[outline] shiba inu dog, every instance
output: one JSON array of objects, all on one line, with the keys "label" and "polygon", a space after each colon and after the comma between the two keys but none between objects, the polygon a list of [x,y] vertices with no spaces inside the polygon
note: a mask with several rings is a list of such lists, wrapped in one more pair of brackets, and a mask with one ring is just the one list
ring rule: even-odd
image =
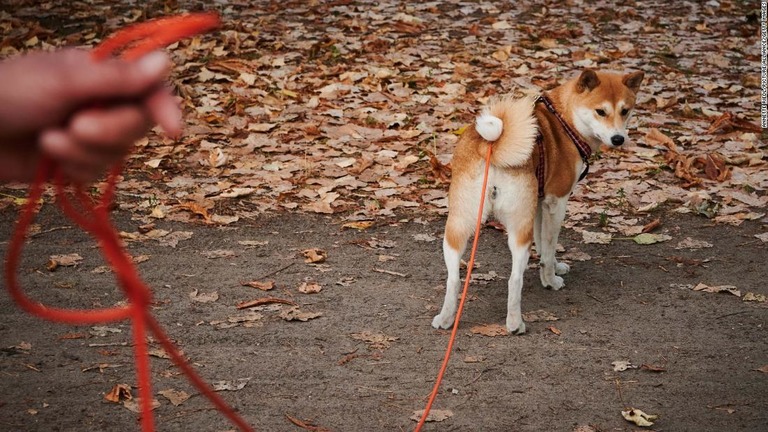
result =
[{"label": "shiba inu dog", "polygon": [[[623,75],[586,69],[574,78],[538,97],[504,98],[491,102],[476,120],[475,127],[467,129],[458,142],[452,161],[452,179],[449,191],[449,211],[443,244],[444,259],[447,270],[446,294],[441,312],[431,321],[434,328],[450,328],[455,320],[460,282],[460,262],[469,238],[473,235],[480,199],[485,199],[483,220],[492,215],[508,230],[508,244],[512,257],[512,269],[508,284],[506,328],[510,333],[523,334],[526,328],[521,313],[521,295],[524,271],[528,263],[531,245],[534,240],[540,259],[540,279],[543,286],[557,291],[564,286],[563,275],[570,270],[568,264],[556,262],[555,254],[560,228],[565,216],[567,201],[575,185],[588,171],[590,154],[602,144],[613,147],[622,146],[627,140],[626,128],[634,107],[637,93],[644,76],[642,71]],[[487,189],[481,198],[483,172],[488,145],[493,147]]]}]

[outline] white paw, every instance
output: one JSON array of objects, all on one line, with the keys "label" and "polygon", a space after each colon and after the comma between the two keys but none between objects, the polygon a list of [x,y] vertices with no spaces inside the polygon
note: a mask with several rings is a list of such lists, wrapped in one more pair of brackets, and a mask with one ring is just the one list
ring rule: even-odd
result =
[{"label": "white paw", "polygon": [[432,323],[432,327],[436,329],[449,329],[454,323],[455,316],[445,316],[441,313],[433,318]]},{"label": "white paw", "polygon": [[506,327],[509,333],[515,335],[523,335],[526,331],[526,327],[524,322],[519,318],[517,323],[508,318],[507,320]]},{"label": "white paw", "polygon": [[554,276],[549,280],[546,278],[542,277],[542,284],[545,288],[549,288],[553,290],[559,290],[564,287],[564,279],[559,276]]},{"label": "white paw", "polygon": [[563,275],[567,274],[570,270],[570,266],[568,264],[560,262],[557,262],[556,265],[555,274],[558,275]]}]

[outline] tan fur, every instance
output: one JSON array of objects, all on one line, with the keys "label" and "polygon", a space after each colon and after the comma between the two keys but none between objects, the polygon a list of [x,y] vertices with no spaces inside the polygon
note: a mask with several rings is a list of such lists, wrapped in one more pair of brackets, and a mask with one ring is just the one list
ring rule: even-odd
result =
[{"label": "tan fur", "polygon": [[[581,156],[557,118],[542,104],[534,104],[535,98],[527,97],[519,99],[500,99],[489,104],[485,111],[502,120],[501,135],[496,135],[499,128],[484,130],[484,137],[499,137],[491,142],[485,140],[474,127],[469,127],[458,141],[452,163],[452,179],[449,191],[449,213],[445,228],[444,253],[448,274],[446,297],[441,311],[432,321],[433,328],[448,328],[452,324],[456,309],[460,259],[474,230],[480,199],[485,202],[483,219],[493,215],[506,226],[509,236],[509,246],[513,256],[513,267],[509,282],[507,329],[518,334],[525,332],[520,310],[520,297],[522,286],[522,273],[527,265],[529,249],[534,239],[541,258],[540,276],[543,285],[557,290],[563,286],[562,276],[570,267],[555,260],[555,249],[568,198],[583,169]],[[586,70],[576,77],[547,93],[558,112],[595,151],[601,144],[621,145],[626,138],[625,126],[635,102],[635,95],[643,78],[643,72],[623,75]],[[539,199],[536,168],[541,156],[536,141],[537,132],[541,134],[546,163],[544,198]],[[488,189],[481,198],[481,182],[488,145],[493,148]]]},{"label": "tan fur", "polygon": [[528,162],[532,153],[537,132],[536,119],[531,115],[535,102],[534,96],[515,99],[508,97],[492,101],[486,109],[487,112],[503,120],[504,126],[501,136],[492,144],[480,137],[475,128],[470,128],[468,137],[471,141],[471,145],[475,147],[477,155],[483,160],[486,156],[488,144],[493,146],[491,163],[495,166],[503,168],[521,166]]}]

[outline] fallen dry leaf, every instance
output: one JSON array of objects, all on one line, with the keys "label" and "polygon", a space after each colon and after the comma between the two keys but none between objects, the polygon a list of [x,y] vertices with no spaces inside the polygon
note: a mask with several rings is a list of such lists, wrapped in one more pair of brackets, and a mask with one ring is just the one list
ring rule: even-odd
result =
[{"label": "fallen dry leaf", "polygon": [[375,350],[382,350],[390,347],[391,343],[399,339],[398,337],[390,336],[380,333],[376,333],[368,331],[364,331],[359,333],[352,333],[350,336],[354,339],[368,343],[368,349]]},{"label": "fallen dry leaf", "polygon": [[650,415],[638,409],[632,408],[626,411],[621,411],[622,416],[628,421],[642,427],[648,427],[653,425],[653,421],[657,419],[657,415]]},{"label": "fallen dry leaf", "polygon": [[242,378],[231,380],[226,380],[212,381],[210,384],[214,391],[238,391],[244,388],[248,383],[251,379],[251,376],[246,378]]},{"label": "fallen dry leaf", "polygon": [[[453,412],[451,410],[447,410],[431,409],[424,422],[441,422],[453,416]],[[414,411],[410,419],[418,422],[421,418],[424,412],[424,409]]]},{"label": "fallen dry leaf", "polygon": [[703,283],[700,283],[692,288],[695,291],[699,291],[713,293],[719,293],[723,292],[731,294],[741,298],[741,293],[736,287],[732,285],[728,285],[710,286]]},{"label": "fallen dry leaf", "polygon": [[262,282],[258,281],[250,281],[248,282],[241,282],[241,286],[246,286],[258,289],[263,291],[267,291],[271,290],[275,288],[275,281],[266,281]]},{"label": "fallen dry leaf", "polygon": [[641,232],[644,233],[649,233],[662,225],[661,218],[657,218],[643,226]]},{"label": "fallen dry leaf", "polygon": [[171,389],[168,389],[157,392],[166,398],[175,406],[179,406],[191,397],[187,392]]},{"label": "fallen dry leaf", "polygon": [[641,370],[643,370],[651,372],[655,372],[659,373],[662,372],[666,372],[667,370],[665,367],[652,365],[648,364],[642,364],[640,367]]},{"label": "fallen dry leaf", "polygon": [[742,300],[746,302],[753,302],[764,303],[768,301],[768,296],[767,296],[763,294],[751,292],[747,292],[743,297]]},{"label": "fallen dry leaf", "polygon": [[343,223],[342,227],[345,228],[355,229],[361,231],[369,228],[373,226],[374,225],[374,221],[356,221],[354,222]]},{"label": "fallen dry leaf", "polygon": [[485,336],[493,337],[500,336],[504,336],[508,334],[506,327],[498,324],[484,324],[471,327],[470,332],[474,334],[479,334]]},{"label": "fallen dry leaf", "polygon": [[636,243],[642,245],[648,245],[667,241],[671,239],[672,237],[668,235],[664,234],[641,233],[631,239]]},{"label": "fallen dry leaf", "polygon": [[229,258],[237,256],[235,252],[231,250],[214,250],[210,251],[204,251],[200,253],[207,258],[212,259],[225,258]]},{"label": "fallen dry leaf", "polygon": [[286,418],[292,423],[298,427],[305,430],[313,432],[331,432],[331,430],[314,424],[313,422],[306,420],[307,421],[302,421],[287,414],[285,414]]},{"label": "fallen dry leaf", "polygon": [[245,240],[241,240],[237,243],[244,246],[248,249],[250,248],[254,248],[267,245],[269,244],[269,241],[246,240]]},{"label": "fallen dry leaf", "polygon": [[327,258],[327,252],[323,250],[315,248],[311,248],[313,249],[308,249],[301,251],[305,258],[305,263],[323,263]]},{"label": "fallen dry leaf", "polygon": [[610,244],[613,236],[609,233],[596,232],[582,231],[583,242],[587,244]]},{"label": "fallen dry leaf", "polygon": [[413,237],[415,241],[428,242],[432,242],[438,239],[437,238],[431,234],[425,233],[427,234],[423,233],[421,234],[416,234],[411,237]]},{"label": "fallen dry leaf", "polygon": [[169,359],[172,357],[162,348],[150,348],[148,351],[148,355],[159,358],[165,359]]},{"label": "fallen dry leaf", "polygon": [[131,387],[127,384],[117,384],[103,397],[108,401],[115,403],[118,403],[125,400],[129,400],[133,399],[131,392]]},{"label": "fallen dry leaf", "polygon": [[691,249],[691,250],[695,249],[708,248],[713,247],[713,244],[703,240],[694,239],[690,237],[686,237],[686,238],[680,241],[675,247],[675,249]]},{"label": "fallen dry leaf", "polygon": [[322,291],[322,286],[317,283],[310,283],[304,282],[298,287],[298,291],[303,293],[308,294],[318,293]]},{"label": "fallen dry leaf", "polygon": [[199,289],[195,289],[188,295],[192,301],[203,303],[208,303],[217,301],[219,298],[218,292],[204,293],[199,293]]},{"label": "fallen dry leaf", "polygon": [[206,223],[212,223],[211,216],[207,208],[200,204],[196,202],[187,202],[185,203],[179,204],[176,208],[181,210],[185,210],[197,215],[201,216]]},{"label": "fallen dry leaf", "polygon": [[23,351],[30,351],[32,348],[32,344],[28,342],[22,341],[17,345],[13,348],[16,348]]},{"label": "fallen dry leaf", "polygon": [[133,263],[138,264],[148,261],[151,257],[150,255],[139,255],[135,256],[132,256],[131,258]]},{"label": "fallen dry leaf", "polygon": [[726,112],[713,121],[706,133],[709,134],[721,134],[730,132],[734,130],[738,130],[750,132],[761,133],[763,129],[758,125],[738,117],[730,112]]},{"label": "fallen dry leaf", "polygon": [[768,364],[761,367],[753,369],[753,371],[756,371],[764,373],[768,373]]},{"label": "fallen dry leaf", "polygon": [[572,248],[568,250],[568,251],[561,255],[562,260],[579,261],[588,261],[592,259],[591,255],[576,248]]},{"label": "fallen dry leaf", "polygon": [[292,306],[298,306],[295,302],[288,300],[272,297],[267,298],[263,298],[241,302],[236,305],[236,309],[244,309],[252,307],[275,303],[291,305]]},{"label": "fallen dry leaf", "polygon": [[540,310],[525,312],[522,315],[525,322],[537,322],[556,321],[560,319],[550,312],[540,309]]},{"label": "fallen dry leaf", "polygon": [[638,367],[634,365],[629,361],[623,360],[616,360],[618,361],[614,361],[610,364],[613,366],[613,371],[620,372],[624,371],[628,369],[635,369]]},{"label": "fallen dry leaf", "polygon": [[560,330],[554,326],[549,326],[548,325],[547,330],[550,330],[553,334],[558,335],[558,336],[562,334],[561,330]]},{"label": "fallen dry leaf", "polygon": [[82,339],[91,337],[89,335],[85,333],[65,333],[56,339],[63,340]]},{"label": "fallen dry leaf", "polygon": [[[123,401],[123,406],[127,409],[135,413],[141,413],[141,397],[137,397],[132,399]],[[151,410],[154,410],[161,406],[160,402],[156,399],[153,398],[151,402]]]},{"label": "fallen dry leaf", "polygon": [[53,271],[62,266],[68,267],[69,266],[75,266],[81,263],[84,259],[77,253],[70,253],[72,254],[58,255],[54,255],[50,256],[48,263],[47,262],[46,267],[49,271]]},{"label": "fallen dry leaf", "polygon": [[116,333],[122,333],[121,329],[115,327],[103,326],[94,326],[89,329],[89,333],[94,336],[104,337],[109,334]]},{"label": "fallen dry leaf", "polygon": [[240,326],[248,328],[259,325],[259,321],[263,318],[262,314],[253,311],[249,311],[243,315],[231,316],[224,320],[212,320],[209,324],[218,328],[224,329],[236,327]]},{"label": "fallen dry leaf", "polygon": [[321,312],[302,312],[297,305],[286,310],[284,310],[278,315],[283,319],[287,321],[300,321],[305,322],[309,320],[317,318],[323,315]]}]

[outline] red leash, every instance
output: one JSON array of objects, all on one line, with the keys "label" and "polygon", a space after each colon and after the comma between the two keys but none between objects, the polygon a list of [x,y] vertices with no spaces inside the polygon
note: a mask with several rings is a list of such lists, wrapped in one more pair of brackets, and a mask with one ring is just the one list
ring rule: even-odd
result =
[{"label": "red leash", "polygon": [[[6,282],[11,296],[25,311],[45,319],[72,324],[91,324],[130,319],[132,323],[133,344],[140,400],[142,432],[154,431],[150,367],[146,339],[147,330],[151,331],[174,362],[187,377],[190,382],[242,431],[253,430],[190,366],[148,310],[152,297],[151,290],[141,279],[109,218],[109,208],[113,199],[117,177],[123,168],[119,165],[114,166],[107,179],[107,185],[99,203],[95,205],[81,185],[73,185],[72,199],[76,200],[76,206],[63,188],[66,182],[61,172],[51,160],[44,159],[39,165],[35,180],[30,187],[29,195],[18,220],[9,247],[5,268]],[[20,288],[16,273],[28,230],[37,212],[37,203],[42,194],[44,182],[53,178],[57,203],[64,213],[98,241],[103,255],[114,270],[117,280],[129,301],[128,306],[93,310],[73,310],[49,307],[30,299]],[[127,60],[134,60],[154,50],[185,38],[211,30],[219,26],[219,17],[212,13],[199,13],[159,19],[132,26],[118,32],[92,50],[93,59],[103,60],[122,51],[121,57]]]},{"label": "red leash", "polygon": [[464,307],[475,259],[482,222],[483,211],[491,158],[493,146],[489,143],[486,155],[482,186],[474,237],[469,260],[462,293],[451,333],[442,364],[426,406],[416,427],[414,432],[420,432],[426,421],[430,412],[432,406],[436,398],[444,375],[448,365],[458,330],[461,315]]}]

